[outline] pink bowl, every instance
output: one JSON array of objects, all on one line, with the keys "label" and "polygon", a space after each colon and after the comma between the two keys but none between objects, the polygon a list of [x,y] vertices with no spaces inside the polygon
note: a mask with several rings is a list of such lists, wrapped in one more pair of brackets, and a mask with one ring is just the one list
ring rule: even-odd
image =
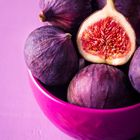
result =
[{"label": "pink bowl", "polygon": [[55,125],[64,132],[71,136],[81,140],[134,140],[134,136],[135,137],[140,134],[140,103],[135,105],[130,106],[117,109],[92,109],[80,107],[66,102],[56,97],[50,93],[32,76],[31,72],[29,72],[29,78],[32,89],[35,97],[39,105],[44,113],[49,119]]}]

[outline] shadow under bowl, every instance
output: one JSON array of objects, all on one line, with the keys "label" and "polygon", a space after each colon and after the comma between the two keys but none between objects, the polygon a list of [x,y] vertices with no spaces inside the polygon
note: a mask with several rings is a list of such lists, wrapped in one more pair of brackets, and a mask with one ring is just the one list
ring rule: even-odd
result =
[{"label": "shadow under bowl", "polygon": [[33,76],[29,70],[29,79],[32,90],[36,100],[47,118],[56,126],[62,131],[71,136],[81,140],[134,140],[133,138],[140,134],[140,103],[126,107],[119,108],[115,109],[93,109],[89,108],[81,107],[74,105],[62,100],[55,96],[45,89],[43,85],[35,78]]}]

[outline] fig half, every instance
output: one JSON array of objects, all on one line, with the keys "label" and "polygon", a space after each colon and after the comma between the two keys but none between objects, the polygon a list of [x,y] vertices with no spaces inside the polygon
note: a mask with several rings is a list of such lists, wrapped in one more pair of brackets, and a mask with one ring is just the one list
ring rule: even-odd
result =
[{"label": "fig half", "polygon": [[77,37],[77,42],[79,50],[83,57],[87,60],[91,62],[100,63],[105,63],[116,66],[125,64],[130,58],[134,52],[136,47],[136,40],[135,33],[133,29],[130,24],[123,15],[116,10],[114,5],[113,0],[107,0],[107,2],[104,8],[103,9],[96,12],[89,16],[82,24],[79,30]]}]

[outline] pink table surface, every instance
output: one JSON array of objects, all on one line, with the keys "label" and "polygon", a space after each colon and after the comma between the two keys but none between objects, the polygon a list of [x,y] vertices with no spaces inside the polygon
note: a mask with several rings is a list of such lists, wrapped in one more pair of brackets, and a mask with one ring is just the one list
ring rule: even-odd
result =
[{"label": "pink table surface", "polygon": [[42,25],[38,19],[38,15],[39,11],[38,1],[30,0],[14,0],[12,1],[0,0],[0,140],[74,140],[74,139],[66,135],[56,128],[44,115],[36,102],[31,90],[28,82],[27,69],[25,63],[24,64],[23,49],[25,40],[29,33],[34,29]]}]

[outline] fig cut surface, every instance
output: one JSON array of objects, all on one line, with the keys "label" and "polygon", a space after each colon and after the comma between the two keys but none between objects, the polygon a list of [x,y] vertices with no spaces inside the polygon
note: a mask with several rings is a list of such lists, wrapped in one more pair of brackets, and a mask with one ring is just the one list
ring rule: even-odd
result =
[{"label": "fig cut surface", "polygon": [[107,0],[106,6],[103,9],[96,12],[89,16],[81,25],[79,29],[79,31],[77,35],[77,42],[78,48],[82,56],[87,60],[94,63],[104,63],[116,66],[118,65],[122,65],[128,62],[134,52],[136,48],[136,40],[135,33],[133,29],[130,24],[124,16],[115,9],[114,5],[113,0]]}]

